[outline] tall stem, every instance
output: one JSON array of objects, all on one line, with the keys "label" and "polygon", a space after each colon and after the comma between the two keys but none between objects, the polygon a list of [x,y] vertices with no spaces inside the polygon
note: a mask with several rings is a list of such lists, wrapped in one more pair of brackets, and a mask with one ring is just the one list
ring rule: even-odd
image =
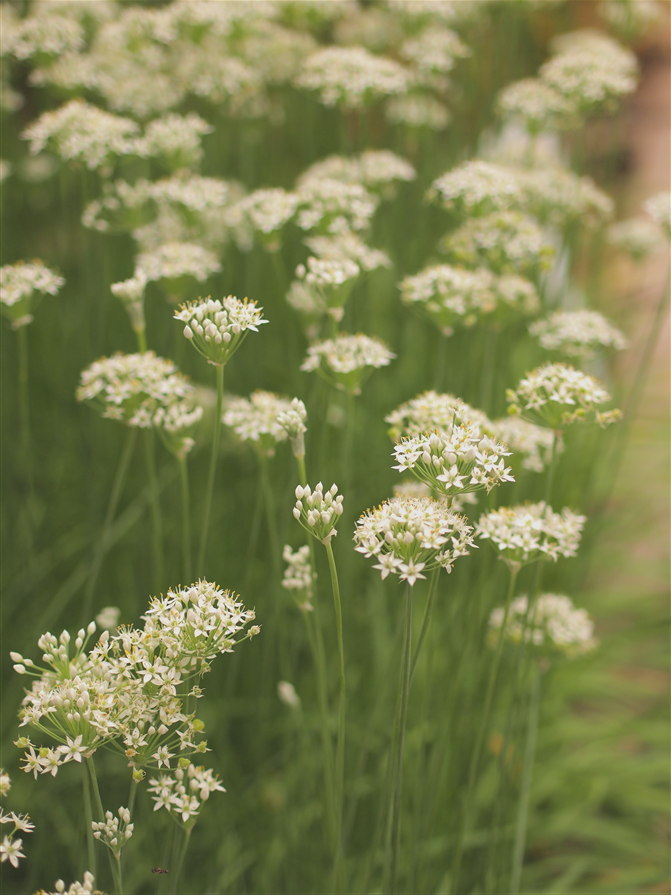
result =
[{"label": "tall stem", "polygon": [[435,569],[431,577],[426,605],[415,649],[412,659],[410,671],[410,681],[412,682],[420,653],[427,631],[438,578],[440,573],[440,567]]},{"label": "tall stem", "polygon": [[545,497],[544,498],[546,506],[550,507],[550,501],[552,496],[552,492],[556,471],[559,448],[562,436],[561,430],[553,430],[553,436],[550,461],[546,481]]},{"label": "tall stem", "polygon": [[516,821],[510,891],[511,895],[519,895],[521,876],[524,856],[527,826],[529,797],[535,758],[539,716],[541,685],[541,672],[536,669],[533,676],[527,724],[522,783]]},{"label": "tall stem", "polygon": [[479,766],[486,733],[489,725],[494,691],[500,665],[505,637],[505,631],[516,582],[520,567],[511,565],[508,590],[506,597],[503,620],[499,631],[494,658],[488,679],[484,702],[474,748],[470,760],[467,784],[462,802],[462,821],[460,825],[454,860],[454,868],[452,874],[452,891],[458,892],[459,876],[463,854],[464,839],[471,819],[474,801],[473,791]]},{"label": "tall stem", "polygon": [[145,455],[149,482],[152,519],[152,534],[154,569],[154,590],[159,592],[163,579],[163,531],[157,474],[156,469],[154,445],[154,432],[149,429],[144,440],[145,448]]},{"label": "tall stem", "polygon": [[191,582],[191,570],[192,566],[191,545],[191,523],[189,482],[187,460],[185,456],[178,457],[180,477],[181,507],[182,553],[182,559],[184,580],[184,584]]},{"label": "tall stem", "polygon": [[27,542],[30,553],[32,555],[34,531],[34,482],[32,452],[32,441],[30,421],[28,341],[26,327],[22,326],[18,330],[18,360],[20,435],[21,453],[20,462],[23,468],[27,490],[27,498],[24,503],[26,522]]},{"label": "tall stem", "polygon": [[87,767],[82,768],[83,774],[83,788],[84,810],[86,829],[87,859],[89,869],[94,876],[97,876],[97,865],[94,839],[92,825],[93,820],[90,776]]},{"label": "tall stem", "polygon": [[130,428],[128,432],[115,475],[101,533],[97,543],[89,577],[82,606],[82,623],[88,622],[94,592],[107,548],[110,531],[114,519],[136,441],[137,429]]},{"label": "tall stem", "polygon": [[411,668],[412,636],[412,598],[410,585],[407,585],[405,595],[405,624],[399,717],[395,748],[396,755],[394,760],[395,776],[393,787],[391,822],[391,848],[390,889],[391,895],[395,895],[398,890],[397,882],[398,860],[401,836],[401,816],[403,769],[403,758]]},{"label": "tall stem", "polygon": [[203,515],[197,574],[201,577],[204,573],[204,565],[206,556],[212,500],[214,489],[216,473],[216,468],[219,452],[224,386],[224,365],[216,365],[216,403],[212,447],[205,499],[205,507]]},{"label": "tall stem", "polygon": [[343,876],[344,853],[343,834],[344,769],[345,749],[346,687],[342,609],[339,583],[336,565],[332,547],[330,541],[325,544],[327,554],[333,594],[339,666],[339,702],[334,784],[335,794],[335,806],[338,835],[338,847],[335,856],[333,874],[335,892],[345,891]]},{"label": "tall stem", "polygon": [[177,861],[173,872],[171,875],[171,884],[170,891],[171,895],[176,895],[179,891],[179,884],[186,854],[188,849],[192,827],[183,827],[183,833],[182,840],[178,854]]}]

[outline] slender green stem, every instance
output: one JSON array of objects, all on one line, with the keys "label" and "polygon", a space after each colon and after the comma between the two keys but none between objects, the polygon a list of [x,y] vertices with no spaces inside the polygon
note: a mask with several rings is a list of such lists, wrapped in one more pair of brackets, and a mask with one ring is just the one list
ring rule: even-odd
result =
[{"label": "slender green stem", "polygon": [[28,340],[26,326],[21,326],[17,331],[18,340],[19,406],[21,440],[23,461],[26,467],[26,473],[32,498],[33,482],[32,457],[32,445],[30,421],[29,386],[29,361]]},{"label": "slender green stem", "polygon": [[191,539],[191,526],[190,495],[187,458],[181,455],[178,459],[179,466],[181,501],[182,557],[184,584],[191,582],[192,568]]},{"label": "slender green stem", "polygon": [[[269,465],[269,460],[266,455],[260,454],[260,462],[263,499],[271,554],[271,561],[273,569],[274,580],[278,582],[281,577],[281,550],[278,535],[276,510],[273,491],[270,480]],[[273,601],[274,605],[278,606],[278,601]]]},{"label": "slender green stem", "polygon": [[146,330],[144,326],[137,326],[133,327],[135,334],[139,353],[147,353],[147,347]]},{"label": "slender green stem", "polygon": [[429,586],[429,591],[419,633],[412,660],[410,671],[410,681],[412,682],[416,668],[418,659],[428,628],[434,597],[437,587],[437,583],[440,572],[440,566],[432,574]]},{"label": "slender green stem", "polygon": [[546,506],[550,506],[550,504],[555,477],[560,443],[561,445],[562,434],[561,430],[553,430],[553,436],[550,461],[547,474],[545,494],[544,498]]},{"label": "slender green stem", "polygon": [[345,743],[346,687],[343,625],[340,589],[336,565],[332,547],[330,541],[325,544],[327,554],[333,594],[339,666],[339,702],[334,784],[335,796],[335,806],[338,836],[338,845],[334,861],[333,877],[336,892],[346,892],[343,879],[344,861],[343,822]]},{"label": "slender green stem", "polygon": [[88,623],[94,592],[108,545],[109,537],[130,462],[135,446],[137,435],[137,429],[130,428],[126,437],[126,441],[117,467],[104,519],[101,533],[97,543],[82,606],[82,623]]},{"label": "slender green stem", "polygon": [[401,815],[403,772],[403,756],[411,671],[412,637],[412,597],[410,585],[406,585],[405,594],[405,613],[404,640],[398,717],[392,745],[392,755],[393,773],[388,830],[388,844],[385,871],[386,889],[393,895],[398,891],[398,862],[401,838]]},{"label": "slender green stem", "polygon": [[86,837],[88,868],[93,875],[97,876],[97,866],[95,846],[92,825],[93,820],[90,777],[87,766],[83,768],[83,789],[84,811],[86,830]]},{"label": "slender green stem", "polygon": [[[86,766],[90,779],[92,796],[95,808],[101,821],[104,821],[105,813],[100,793],[93,756],[85,759]],[[117,860],[110,850],[106,848],[111,870],[115,885],[118,891],[118,895],[123,895],[122,880],[121,881],[120,869],[117,865]],[[117,870],[119,875],[117,877]]]},{"label": "slender green stem", "polygon": [[510,565],[509,569],[510,573],[508,590],[505,602],[504,615],[498,636],[494,657],[490,671],[477,735],[469,766],[467,785],[465,789],[462,804],[462,816],[456,848],[452,876],[452,892],[459,892],[458,884],[463,854],[464,838],[471,820],[474,802],[473,792],[478,771],[486,732],[489,726],[493,697],[503,651],[503,647],[505,640],[505,631],[519,570],[517,566]]},{"label": "slender green stem", "polygon": [[510,888],[511,895],[519,895],[521,876],[524,856],[527,826],[529,799],[535,756],[538,727],[541,689],[541,670],[536,670],[533,676],[527,724],[522,783],[515,827],[515,833],[513,853],[513,863]]},{"label": "slender green stem", "polygon": [[224,368],[221,364],[216,368],[216,399],[215,416],[213,428],[212,451],[210,461],[205,499],[205,506],[203,515],[200,547],[198,557],[198,563],[197,574],[202,576],[204,572],[204,567],[206,556],[212,500],[215,483],[217,460],[218,460],[221,430],[224,386]]},{"label": "slender green stem", "polygon": [[144,440],[145,456],[149,483],[152,520],[152,536],[154,571],[154,589],[158,593],[163,581],[163,531],[157,473],[156,468],[153,431],[149,429]]},{"label": "slender green stem", "polygon": [[297,456],[296,460],[298,468],[300,482],[303,486],[307,484],[307,477],[305,461],[305,456]]},{"label": "slender green stem", "polygon": [[111,853],[111,859],[112,857],[111,865],[114,888],[114,895],[124,895],[123,890],[123,877],[121,863],[121,854],[115,853]]},{"label": "slender green stem", "polygon": [[314,618],[316,609],[311,612],[301,612],[303,617],[316,671],[317,681],[317,694],[320,716],[320,733],[323,755],[325,799],[327,820],[329,836],[332,842],[334,854],[337,848],[338,830],[336,824],[334,801],[333,757],[328,708],[328,697],[323,639],[318,636],[316,629],[319,623],[318,619]]},{"label": "slender green stem", "polygon": [[184,827],[182,839],[179,850],[176,864],[173,871],[171,871],[171,881],[170,891],[171,895],[175,895],[180,891],[179,886],[184,862],[188,848],[192,829],[192,827]]}]

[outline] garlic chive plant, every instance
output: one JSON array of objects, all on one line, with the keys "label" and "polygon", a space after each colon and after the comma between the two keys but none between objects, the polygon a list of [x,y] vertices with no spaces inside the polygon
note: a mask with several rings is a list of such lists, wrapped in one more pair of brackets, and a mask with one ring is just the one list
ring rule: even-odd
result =
[{"label": "garlic chive plant", "polygon": [[213,429],[212,449],[206,491],[198,560],[198,568],[202,569],[205,560],[209,535],[209,524],[219,450],[224,388],[224,367],[238,349],[249,332],[258,332],[258,326],[269,322],[262,317],[262,309],[257,306],[256,302],[229,295],[220,300],[208,298],[186,303],[175,313],[174,318],[184,324],[183,334],[206,361],[215,367],[217,396]]},{"label": "garlic chive plant", "polygon": [[[345,795],[345,752],[347,685],[346,680],[343,617],[339,579],[331,541],[337,533],[336,526],[343,513],[343,496],[338,493],[337,485],[333,484],[327,491],[320,481],[313,489],[310,485],[296,486],[296,501],[293,511],[294,517],[309,534],[324,545],[328,560],[334,608],[339,669],[339,690],[337,720],[337,737],[332,779],[332,803],[333,817],[331,825],[334,842],[333,885],[336,892],[345,887],[344,799]],[[325,762],[330,759],[325,749]]]}]

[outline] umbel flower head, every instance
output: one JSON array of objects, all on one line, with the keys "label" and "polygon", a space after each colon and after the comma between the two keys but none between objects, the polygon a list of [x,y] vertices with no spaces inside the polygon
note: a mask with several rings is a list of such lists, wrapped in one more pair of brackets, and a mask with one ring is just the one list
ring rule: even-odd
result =
[{"label": "umbel flower head", "polygon": [[559,513],[554,512],[544,501],[536,503],[528,503],[511,507],[503,507],[480,516],[476,530],[477,536],[492,543],[503,560],[518,567],[540,560],[556,560],[560,557],[569,558],[576,555],[586,517],[565,508]]},{"label": "umbel flower head", "polygon": [[385,422],[390,424],[389,435],[395,442],[405,435],[412,435],[441,430],[450,430],[455,423],[461,424],[469,423],[488,433],[491,429],[491,423],[485,413],[472,407],[462,400],[452,395],[429,390],[402,404],[385,418]]},{"label": "umbel flower head", "polygon": [[445,265],[437,265],[426,268],[415,275],[406,277],[401,283],[401,298],[406,304],[417,306],[446,335],[451,335],[457,327],[471,328],[477,323],[504,324],[509,318],[536,313],[539,306],[538,295],[532,283],[515,275],[496,276],[489,269],[483,268],[473,270]]},{"label": "umbel flower head", "polygon": [[330,382],[338,388],[355,395],[360,393],[362,383],[366,375],[374,369],[388,365],[395,356],[382,341],[362,334],[342,334],[334,338],[317,343],[308,347],[308,356],[301,366],[302,371],[318,371]]},{"label": "umbel flower head", "polygon": [[29,262],[21,261],[0,268],[0,312],[9,319],[13,329],[18,329],[32,322],[34,310],[42,295],[56,295],[65,282],[64,278],[51,270],[39,260]]},{"label": "umbel flower head", "polygon": [[184,335],[207,361],[216,366],[224,366],[238,349],[249,331],[258,332],[258,326],[269,322],[262,317],[262,310],[256,303],[246,298],[242,300],[230,295],[220,300],[214,300],[210,297],[183,304],[173,317],[184,323]]},{"label": "umbel flower head", "polygon": [[511,454],[502,444],[483,434],[479,428],[467,422],[459,423],[455,421],[449,428],[404,437],[394,448],[394,457],[398,462],[393,468],[401,472],[408,470],[433,490],[447,497],[484,489],[489,493],[495,486],[514,479],[503,458]]},{"label": "umbel flower head", "polygon": [[133,835],[134,825],[131,821],[131,815],[129,809],[123,806],[118,809],[117,817],[110,811],[106,811],[104,821],[95,821],[91,823],[94,838],[102,841],[117,859],[121,856],[123,848]]},{"label": "umbel flower head", "polygon": [[546,319],[536,321],[529,326],[529,333],[535,337],[543,348],[572,358],[583,359],[590,358],[601,349],[623,350],[627,345],[627,341],[623,334],[599,312],[587,310],[556,311]]},{"label": "umbel flower head", "polygon": [[418,580],[426,577],[425,573],[440,566],[450,572],[457,558],[468,554],[474,546],[473,530],[464,517],[450,511],[445,502],[426,497],[394,497],[362,515],[357,522],[354,535],[355,549],[369,558],[375,558],[378,562],[373,568],[378,569],[383,579],[392,573],[412,586]]},{"label": "umbel flower head", "polygon": [[[528,596],[522,595],[513,600],[509,610],[504,633],[505,639],[516,644],[524,642],[531,646],[536,657],[542,660],[553,660],[576,657],[591,651],[596,645],[593,622],[586,610],[576,608],[568,596],[550,593],[546,593],[539,596],[534,605],[530,610]],[[491,613],[489,624],[492,633],[499,632],[504,624],[505,612],[504,608],[496,608]]]},{"label": "umbel flower head", "polygon": [[[529,422],[518,416],[509,416],[491,422],[491,427],[494,437],[507,446],[512,452],[512,462],[519,461],[523,469],[535,472],[541,472],[548,466],[551,461],[554,437],[553,432],[549,429]],[[558,439],[555,450],[563,450],[563,442]]]},{"label": "umbel flower head", "polygon": [[202,283],[212,275],[221,270],[221,265],[214,253],[198,245],[184,242],[169,242],[149,251],[141,253],[138,257],[134,274],[147,280],[159,283],[172,302],[177,302],[194,282]]},{"label": "umbel flower head", "polygon": [[505,210],[480,217],[468,219],[460,228],[447,234],[441,242],[440,247],[455,263],[469,267],[484,266],[497,273],[516,273],[522,275],[533,275],[550,267],[554,253],[554,248],[535,219],[520,211]]},{"label": "umbel flower head", "polygon": [[570,123],[575,118],[575,107],[573,103],[550,85],[538,78],[526,78],[507,85],[500,93],[498,99],[498,110],[501,118],[523,122],[530,133],[535,134],[545,130],[561,127]]},{"label": "umbel flower head", "polygon": [[296,501],[293,511],[294,517],[308,533],[312,535],[325,545],[329,544],[332,537],[337,534],[336,527],[338,521],[343,512],[343,496],[338,493],[337,485],[333,484],[330,489],[324,491],[323,483],[319,482],[313,490],[309,485],[297,486],[295,491]]},{"label": "umbel flower head", "polygon": [[661,248],[664,244],[663,236],[658,225],[647,218],[641,217],[632,217],[610,225],[606,233],[606,239],[609,245],[628,253],[636,261],[641,261],[653,252]]},{"label": "umbel flower head", "polygon": [[103,895],[103,893],[94,888],[95,884],[95,880],[94,876],[90,871],[86,871],[81,882],[77,881],[73,881],[67,888],[63,880],[59,879],[55,882],[54,892],[47,892],[44,890],[39,890],[35,895]]},{"label": "umbel flower head", "polygon": [[445,173],[433,182],[427,196],[430,201],[434,201],[461,217],[482,215],[498,211],[523,208],[526,200],[524,184],[517,170],[510,167],[480,160],[470,160]]},{"label": "umbel flower head", "polygon": [[193,387],[187,378],[179,372],[172,361],[156,356],[152,351],[129,354],[118,353],[110,357],[97,360],[82,372],[76,395],[78,400],[88,402],[98,410],[104,418],[118,420],[132,427],[145,428],[166,426],[168,430],[178,431],[177,418],[184,413],[189,414],[188,425],[195,424],[203,411],[197,411],[193,405],[184,403],[193,394]]},{"label": "umbel flower head", "polygon": [[361,46],[351,47],[327,47],[318,50],[308,57],[296,82],[297,86],[318,92],[322,104],[329,106],[341,105],[347,108],[359,108],[381,98],[406,93],[410,79],[409,72],[393,60],[371,54]]},{"label": "umbel flower head", "polygon": [[662,229],[667,237],[671,238],[671,193],[667,192],[661,192],[648,198],[644,204],[644,209],[650,216]]},{"label": "umbel flower head", "polygon": [[611,397],[599,381],[567,364],[559,363],[549,363],[533,370],[522,379],[516,389],[507,390],[508,413],[520,415],[528,420],[558,431],[574,423],[595,421],[603,427],[621,418],[620,410],[600,411],[599,406],[609,401]]},{"label": "umbel flower head", "polygon": [[310,547],[306,544],[293,551],[289,544],[284,546],[282,555],[286,566],[281,585],[286,589],[296,593],[298,608],[302,611],[312,611],[313,580],[314,576],[310,558]]},{"label": "umbel flower head", "polygon": [[262,454],[273,456],[276,445],[290,437],[287,427],[282,421],[288,422],[290,428],[297,431],[298,419],[292,421],[288,418],[291,413],[298,415],[299,411],[294,403],[288,399],[267,391],[257,390],[248,399],[241,397],[232,397],[227,400],[222,420],[225,425],[230,426],[241,440],[252,442]]}]

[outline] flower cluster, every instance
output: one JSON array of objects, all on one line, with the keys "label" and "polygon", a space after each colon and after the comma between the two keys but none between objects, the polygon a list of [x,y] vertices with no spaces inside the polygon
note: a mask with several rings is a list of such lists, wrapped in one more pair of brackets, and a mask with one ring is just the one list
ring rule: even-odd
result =
[{"label": "flower cluster", "polygon": [[303,230],[336,235],[367,230],[377,207],[378,200],[359,183],[345,183],[339,180],[321,177],[310,179],[298,188],[297,193],[299,205],[296,220],[298,227]]},{"label": "flower cluster", "polygon": [[135,152],[139,157],[156,159],[162,162],[165,167],[172,171],[193,167],[199,164],[203,155],[201,137],[212,132],[214,128],[197,114],[192,112],[185,115],[173,113],[164,115],[152,121],[147,125],[143,134],[135,143]]},{"label": "flower cluster", "polygon": [[620,410],[600,411],[599,406],[611,400],[609,394],[599,381],[567,364],[559,363],[549,363],[533,370],[522,379],[515,390],[511,389],[506,392],[509,403],[508,413],[520,415],[532,422],[556,430],[562,429],[574,423],[595,421],[603,427],[621,418]]},{"label": "flower cluster", "polygon": [[[523,469],[535,472],[541,472],[550,464],[552,455],[554,436],[550,429],[533,424],[517,416],[509,416],[491,422],[491,428],[495,437],[512,451],[513,458],[512,462],[519,460]],[[557,449],[563,449],[562,441],[557,441]]]},{"label": "flower cluster", "polygon": [[526,78],[507,85],[500,93],[498,99],[498,107],[501,117],[522,122],[531,133],[537,133],[545,129],[550,129],[565,125],[571,120],[574,114],[574,106],[563,94],[539,78]]},{"label": "flower cluster", "polygon": [[280,247],[279,234],[282,229],[295,215],[298,205],[298,199],[297,195],[280,188],[267,188],[254,191],[236,203],[235,210],[252,230],[259,235],[266,246],[272,250],[276,250]]},{"label": "flower cluster", "polygon": [[415,70],[422,76],[441,75],[448,74],[452,69],[457,61],[470,55],[470,51],[463,43],[456,33],[449,28],[435,26],[424,29],[418,36],[407,39],[400,48],[400,55],[406,61],[412,64]]},{"label": "flower cluster", "polygon": [[71,635],[64,630],[58,638],[48,632],[39,639],[43,667],[15,652],[11,654],[16,672],[36,678],[21,704],[21,726],[29,725],[50,736],[59,745],[35,747],[27,736],[19,739],[16,744],[25,750],[23,768],[27,773],[56,775],[60,765],[92,756],[97,749],[106,746],[123,753],[140,780],[144,775],[143,768],[171,768],[171,760],[180,755],[206,752],[207,742],[200,739],[204,725],[192,714],[185,713],[183,700],[190,694],[197,696],[202,691],[191,683],[206,674],[214,657],[231,651],[236,644],[258,633],[256,625],[243,630],[255,617],[230,591],[224,591],[204,580],[187,587],[168,591],[165,597],[153,598],[145,615],[143,629],[121,626],[113,633],[104,631],[95,647],[87,653],[86,646],[95,629],[94,622],[77,633],[71,655]]},{"label": "flower cluster", "polygon": [[262,309],[253,301],[246,299],[241,300],[230,295],[220,300],[215,300],[210,297],[183,304],[173,317],[184,324],[184,335],[207,361],[216,366],[224,366],[240,346],[249,331],[257,332],[260,325],[269,322],[262,317]]},{"label": "flower cluster", "polygon": [[191,428],[201,418],[202,410],[193,404],[193,387],[187,378],[179,372],[173,362],[159,357],[152,352],[129,354],[118,353],[110,357],[97,360],[82,372],[76,395],[78,400],[90,402],[104,418],[120,421],[131,427],[142,428],[156,427],[170,435],[183,434],[183,430]]},{"label": "flower cluster", "polygon": [[390,59],[373,55],[362,47],[327,47],[316,51],[307,58],[296,82],[297,86],[318,92],[321,102],[328,106],[342,105],[347,108],[359,108],[381,98],[405,93],[409,83],[409,74],[402,66]]},{"label": "flower cluster", "polygon": [[509,317],[533,314],[540,308],[538,295],[532,283],[513,274],[508,274],[498,277],[486,268],[472,270],[446,265],[437,265],[425,269],[414,275],[406,277],[401,283],[401,297],[406,304],[418,306],[445,335],[452,335],[456,326],[471,327],[479,322],[505,323]]},{"label": "flower cluster", "polygon": [[64,881],[60,879],[56,881],[53,892],[47,892],[44,890],[39,890],[35,895],[104,895],[100,891],[94,888],[95,882],[94,875],[89,871],[85,871],[82,882],[74,881],[66,888]]},{"label": "flower cluster", "polygon": [[388,365],[395,356],[382,341],[360,334],[341,334],[335,338],[316,343],[308,348],[308,356],[300,368],[304,371],[319,371],[328,380],[337,387],[353,394],[359,394],[364,375],[373,369]]},{"label": "flower cluster", "polygon": [[313,572],[310,557],[310,549],[308,545],[303,545],[294,551],[288,544],[283,547],[283,559],[286,565],[282,581],[282,585],[285,589],[298,592],[299,607],[303,612],[312,610]]},{"label": "flower cluster", "polygon": [[402,404],[388,415],[384,420],[391,425],[389,433],[392,440],[398,440],[402,436],[442,430],[450,430],[455,423],[461,424],[468,423],[481,429],[486,432],[491,429],[491,423],[484,413],[451,394],[444,394],[429,390]]},{"label": "flower cluster", "polygon": [[48,149],[65,161],[81,162],[90,169],[98,169],[113,162],[120,157],[132,153],[135,145],[135,138],[139,131],[137,123],[128,118],[104,111],[80,99],[73,99],[56,110],[45,112],[23,132],[23,137],[29,141],[31,153],[36,154]]},{"label": "flower cluster", "polygon": [[180,296],[192,281],[202,282],[215,273],[221,270],[221,265],[214,253],[198,245],[189,243],[175,242],[162,245],[151,251],[140,253],[136,263],[136,275],[140,275],[148,281],[160,281],[168,294]]},{"label": "flower cluster", "polygon": [[445,503],[428,497],[396,497],[386,501],[376,508],[363,514],[357,522],[354,535],[355,549],[369,558],[376,558],[377,564],[373,567],[379,570],[383,579],[392,573],[412,586],[418,580],[426,577],[424,573],[440,567],[450,572],[456,559],[469,553],[474,544],[472,535],[473,530],[463,517],[450,511]]},{"label": "flower cluster", "polygon": [[536,337],[543,348],[573,358],[584,359],[592,356],[600,349],[623,350],[627,345],[627,341],[622,333],[597,311],[580,310],[576,311],[556,311],[548,319],[536,321],[529,326],[529,331],[532,336]]},{"label": "flower cluster", "polygon": [[338,521],[343,512],[343,496],[338,493],[337,485],[333,484],[330,489],[324,491],[323,483],[319,482],[313,490],[309,485],[297,486],[295,491],[296,501],[293,511],[294,518],[313,536],[326,545],[337,534],[336,527]]},{"label": "flower cluster", "polygon": [[393,468],[401,472],[408,470],[433,490],[447,497],[484,489],[489,493],[494,487],[507,481],[514,481],[510,468],[505,466],[504,457],[511,455],[502,444],[483,434],[479,428],[467,422],[460,423],[454,422],[449,428],[405,437],[394,446],[394,454],[397,464]]},{"label": "flower cluster", "polygon": [[106,811],[104,821],[95,821],[91,823],[94,838],[102,841],[115,857],[118,860],[125,845],[133,835],[134,825],[131,821],[131,815],[129,809],[125,807],[119,807],[116,817],[111,811]]},{"label": "flower cluster", "polygon": [[308,248],[317,256],[322,259],[337,260],[345,259],[357,264],[361,271],[368,272],[381,267],[391,267],[391,260],[385,252],[367,245],[354,233],[347,232],[333,236],[323,236],[319,235],[308,237],[304,240]]},{"label": "flower cluster", "polygon": [[262,454],[273,456],[276,444],[286,440],[289,436],[286,421],[291,426],[289,415],[299,413],[295,404],[288,399],[267,391],[257,390],[248,399],[241,397],[228,397],[222,420],[225,425],[230,426],[240,440],[253,442]]},{"label": "flower cluster", "polygon": [[540,560],[557,560],[560,556],[568,558],[576,555],[586,517],[565,508],[559,513],[554,512],[544,501],[502,508],[487,513],[480,517],[476,530],[477,536],[485,540],[489,540],[506,562],[520,566]]},{"label": "flower cluster", "polygon": [[306,422],[307,418],[307,410],[303,401],[297,398],[293,398],[288,407],[278,413],[277,422],[284,429],[291,443],[292,451],[295,457],[300,458],[304,457],[305,451],[304,434],[307,430]]},{"label": "flower cluster", "polygon": [[548,238],[534,218],[519,211],[504,210],[468,220],[458,229],[446,235],[439,246],[457,264],[469,267],[485,266],[498,273],[518,273],[522,275],[533,275],[550,267],[555,251]]},{"label": "flower cluster", "polygon": [[377,193],[396,182],[409,182],[416,178],[416,171],[410,163],[389,150],[367,150],[357,156],[352,157],[337,155],[333,155],[314,163],[302,173],[298,183],[302,187],[316,180],[333,180],[353,184],[359,184]]},{"label": "flower cluster", "polygon": [[[576,609],[569,596],[547,593],[539,596],[530,608],[528,596],[524,595],[515,598],[510,606],[504,632],[505,638],[514,643],[526,643],[532,646],[539,658],[552,660],[580,656],[594,649],[596,642],[594,636],[594,623],[585,609]],[[491,614],[489,624],[492,632],[499,632],[503,626],[505,615],[504,608],[495,608]]]},{"label": "flower cluster", "polygon": [[0,310],[10,321],[13,329],[17,329],[32,322],[34,309],[40,297],[44,295],[56,295],[66,281],[38,260],[29,262],[20,261],[0,268]]},{"label": "flower cluster", "polygon": [[170,773],[163,773],[149,780],[148,790],[154,800],[154,810],[164,808],[179,822],[188,828],[192,827],[202,806],[212,793],[226,791],[217,775],[207,768],[186,761]]},{"label": "flower cluster", "polygon": [[606,233],[606,238],[609,245],[629,253],[634,260],[641,260],[662,246],[663,242],[659,227],[652,221],[643,217],[635,217],[619,221],[610,225]]},{"label": "flower cluster", "polygon": [[463,163],[434,181],[428,194],[428,198],[438,202],[444,207],[463,217],[482,215],[497,211],[516,209],[524,206],[526,196],[522,180],[515,169],[481,160],[472,160]]},{"label": "flower cluster", "polygon": [[401,96],[389,100],[385,110],[386,117],[390,122],[410,128],[440,131],[447,127],[450,121],[450,114],[446,106],[430,94],[412,94]]},{"label": "flower cluster", "polygon": [[540,74],[543,81],[573,105],[577,112],[585,114],[604,108],[612,107],[619,98],[634,91],[637,83],[637,64],[635,55],[618,44],[606,35],[598,32],[578,32],[571,35],[562,35],[561,50],[541,67]]}]

